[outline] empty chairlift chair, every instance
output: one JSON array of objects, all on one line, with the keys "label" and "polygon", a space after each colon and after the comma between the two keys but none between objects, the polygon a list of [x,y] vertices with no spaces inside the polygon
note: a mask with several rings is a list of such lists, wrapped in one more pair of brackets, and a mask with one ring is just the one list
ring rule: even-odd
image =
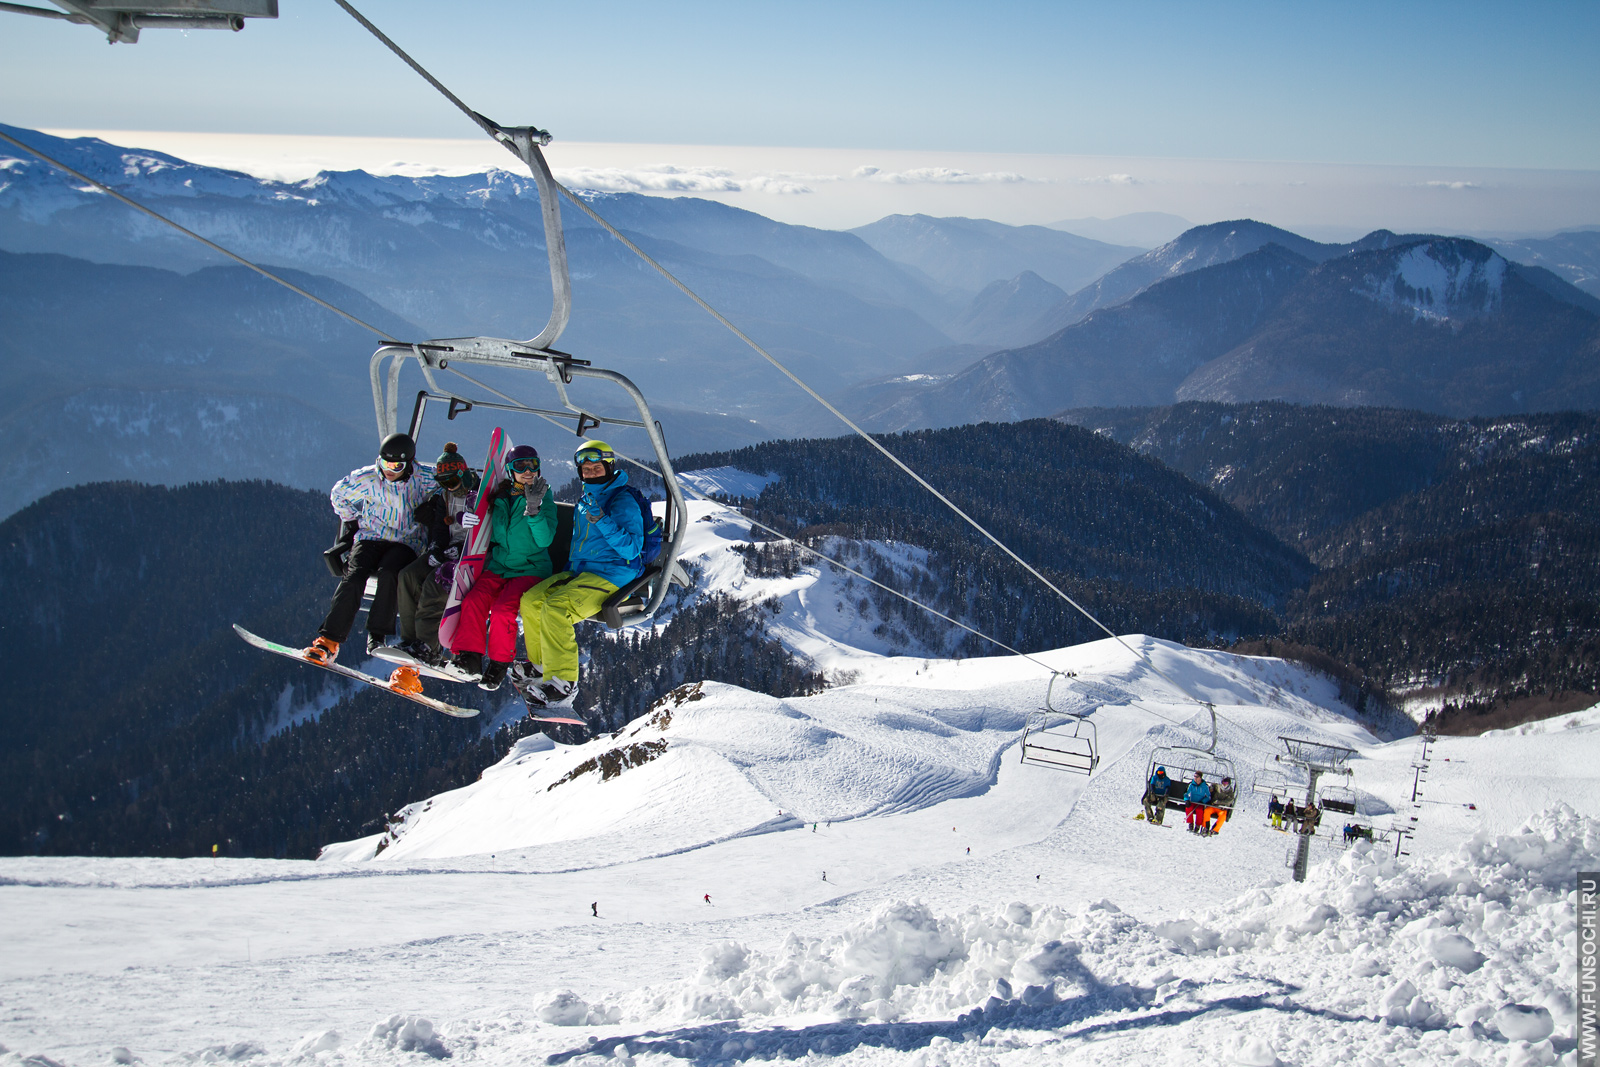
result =
[{"label": "empty chairlift chair", "polygon": [[1055,689],[1058,681],[1070,686],[1069,675],[1057,673],[1052,676],[1047,692],[1046,705],[1030,714],[1026,723],[1021,744],[1021,763],[1050,767],[1091,775],[1100,761],[1096,727],[1085,715],[1060,709],[1056,705]]}]

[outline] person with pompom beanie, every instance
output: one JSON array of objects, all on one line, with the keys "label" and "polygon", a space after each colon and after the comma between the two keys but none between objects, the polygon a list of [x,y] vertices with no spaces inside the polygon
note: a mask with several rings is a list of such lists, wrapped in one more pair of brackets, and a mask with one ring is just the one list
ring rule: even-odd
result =
[{"label": "person with pompom beanie", "polygon": [[399,648],[417,660],[436,667],[443,662],[443,649],[438,632],[448,599],[455,567],[467,541],[467,530],[461,518],[468,511],[481,480],[460,453],[455,442],[447,442],[434,467],[434,477],[440,491],[426,499],[416,510],[416,517],[428,530],[428,548],[418,559],[399,573]]}]

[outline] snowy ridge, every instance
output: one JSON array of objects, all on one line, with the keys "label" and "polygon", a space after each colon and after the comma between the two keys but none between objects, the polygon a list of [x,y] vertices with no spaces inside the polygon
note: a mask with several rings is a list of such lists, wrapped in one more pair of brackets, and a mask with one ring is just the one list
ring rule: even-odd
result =
[{"label": "snowy ridge", "polygon": [[1443,322],[1460,320],[1492,314],[1500,305],[1508,262],[1497,253],[1475,243],[1457,240],[1439,240],[1422,243],[1406,251],[1385,275],[1368,275],[1357,292],[1373,301],[1410,312],[1415,319]]},{"label": "snowy ridge", "polygon": [[[1083,682],[1064,701],[1096,723],[1103,763],[1091,779],[1018,763],[1018,726],[1043,698],[1047,669],[1014,656],[954,661],[851,646],[840,635],[861,633],[827,564],[768,579],[743,573],[746,523],[696,503],[688,542],[704,588],[779,607],[771,631],[854,683],[785,701],[714,683],[685,685],[618,733],[570,748],[531,736],[477,782],[409,807],[385,834],[330,846],[322,860],[0,858],[1,1067],[221,1063],[374,1067],[448,1057],[464,1063],[650,1067],[792,1059],[901,1067],[1038,1067],[1172,1063],[1374,1067],[1396,1064],[1574,1064],[1575,873],[1600,864],[1600,706],[1526,727],[1432,745],[1423,796],[1414,800],[1418,739],[1380,742],[1349,716],[1330,681],[1281,661],[1190,649],[1134,634],[1125,639],[1221,714],[1217,749],[1233,758],[1242,787],[1238,812],[1215,838],[1132,819],[1147,766],[1166,745],[1209,745],[1209,719],[1113,640],[1039,654]],[[1284,866],[1297,838],[1270,829],[1250,783],[1270,765],[1279,734],[1350,745],[1362,823],[1415,825],[1404,857],[1387,841],[1343,847],[1335,815],[1313,842],[1310,879],[1295,885]],[[910,569],[919,561],[893,544],[862,547]]]}]

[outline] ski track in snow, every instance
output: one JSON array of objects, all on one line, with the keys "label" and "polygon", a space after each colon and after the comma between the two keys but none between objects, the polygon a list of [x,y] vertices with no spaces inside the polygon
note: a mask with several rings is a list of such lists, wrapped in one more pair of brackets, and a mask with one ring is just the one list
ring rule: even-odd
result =
[{"label": "ski track in snow", "polygon": [[[842,640],[851,620],[816,610],[838,599],[838,576],[812,567],[793,579],[748,580],[727,543],[749,536],[740,522],[696,504],[690,542],[710,586],[753,601],[783,600],[773,630],[831,672],[854,671],[858,683],[787,701],[708,682],[618,732],[572,748],[530,737],[474,784],[411,806],[380,855],[375,837],[330,846],[322,861],[0,858],[0,1067],[125,1063],[398,1064],[447,1057],[463,1063],[633,1067],[799,1058],[898,1067],[1158,1063],[1326,1065],[1575,1063],[1576,871],[1600,869],[1600,707],[1482,738],[1443,738],[1433,747],[1420,803],[1411,802],[1419,740],[1379,741],[1347,716],[1329,682],[1290,665],[1127,637],[1221,713],[1219,748],[1233,757],[1243,786],[1237,816],[1213,839],[1134,820],[1147,762],[1158,745],[1209,743],[1209,719],[1109,639],[1041,656],[1095,684],[1101,764],[1093,778],[1019,764],[1017,734],[1044,694],[1046,671],[1014,657],[957,661],[892,656]],[[1288,880],[1293,836],[1270,829],[1250,784],[1279,748],[1280,733],[1355,747],[1353,786],[1378,827],[1418,819],[1407,857],[1385,844],[1340,846],[1341,816],[1329,812],[1305,884]],[[611,751],[639,757],[608,780],[596,758]],[[1084,688],[1067,705],[1093,707]],[[901,566],[918,561],[884,545]]]}]

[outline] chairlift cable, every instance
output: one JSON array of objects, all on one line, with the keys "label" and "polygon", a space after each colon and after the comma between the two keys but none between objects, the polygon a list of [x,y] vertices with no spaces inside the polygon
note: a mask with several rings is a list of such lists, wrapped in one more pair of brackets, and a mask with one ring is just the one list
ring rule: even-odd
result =
[{"label": "chairlift cable", "polygon": [[[1203,706],[1209,703],[1194,695],[1155,665],[1150,657],[1135,649],[983,526],[810,386],[773,355],[609,222],[590,205],[559,182],[554,182],[555,188],[580,210],[624,245],[859,436],[1048,588],[1073,607],[1185,697]],[[334,0],[380,41],[439,91],[491,137],[511,148],[494,125],[469,107],[345,0]]]},{"label": "chairlift cable", "polygon": [[337,314],[354,324],[370,331],[386,341],[397,344],[401,343],[386,332],[285,279],[126,196],[108,185],[90,177],[36,148],[0,131],[0,138],[129,206],[173,228],[242,265]]}]

